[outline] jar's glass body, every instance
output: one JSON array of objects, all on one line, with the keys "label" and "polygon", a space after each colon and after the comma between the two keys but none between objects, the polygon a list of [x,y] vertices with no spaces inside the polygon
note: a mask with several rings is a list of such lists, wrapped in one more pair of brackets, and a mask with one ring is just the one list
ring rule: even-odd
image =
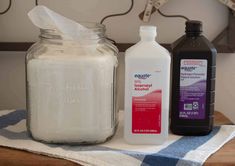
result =
[{"label": "jar's glass body", "polygon": [[103,31],[104,27],[96,24],[95,34],[85,34],[81,41],[62,40],[54,31],[45,30],[41,31],[41,39],[29,49],[26,59],[26,70],[27,108],[28,112],[27,123],[28,130],[33,138],[37,140],[52,143],[87,144],[100,143],[105,141],[112,136],[115,132],[117,124],[117,89],[116,85],[117,57],[117,48],[105,40],[103,36]]}]

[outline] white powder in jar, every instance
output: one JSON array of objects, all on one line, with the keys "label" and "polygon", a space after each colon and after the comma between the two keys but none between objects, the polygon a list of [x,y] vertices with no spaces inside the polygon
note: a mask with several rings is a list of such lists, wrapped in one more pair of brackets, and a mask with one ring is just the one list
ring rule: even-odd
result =
[{"label": "white powder in jar", "polygon": [[82,143],[83,142],[102,142],[112,135],[116,124],[113,109],[113,101],[114,67],[116,67],[117,59],[111,51],[108,53],[97,53],[93,55],[75,56],[71,55],[55,56],[48,53],[40,56],[36,59],[29,60],[27,66],[28,101],[29,115],[29,128],[32,136],[36,139],[48,142]]}]

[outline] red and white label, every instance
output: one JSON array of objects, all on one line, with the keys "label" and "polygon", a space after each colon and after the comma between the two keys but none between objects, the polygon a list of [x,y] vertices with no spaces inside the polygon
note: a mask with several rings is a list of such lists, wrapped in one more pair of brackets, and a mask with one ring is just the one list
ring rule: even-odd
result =
[{"label": "red and white label", "polygon": [[132,101],[132,133],[137,134],[160,134],[161,132],[161,126],[162,94],[162,90],[160,90],[157,84],[156,84],[158,72],[153,72],[155,73],[147,74],[134,74],[133,86]]}]

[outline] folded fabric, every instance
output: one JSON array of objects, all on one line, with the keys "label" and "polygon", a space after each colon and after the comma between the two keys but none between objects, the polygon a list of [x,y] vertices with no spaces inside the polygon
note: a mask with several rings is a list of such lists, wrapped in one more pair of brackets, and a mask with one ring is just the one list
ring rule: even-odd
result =
[{"label": "folded fabric", "polygon": [[28,151],[64,159],[85,165],[114,166],[118,166],[122,165],[129,166],[135,166],[139,165],[144,166],[152,165],[161,166],[170,166],[181,165],[185,166],[190,165],[198,166],[203,164],[210,155],[214,153],[235,136],[235,126],[231,125],[220,126],[216,126],[210,134],[206,136],[178,136],[170,134],[168,139],[164,144],[159,146],[153,145],[130,145],[126,143],[123,138],[123,111],[119,112],[120,118],[119,125],[115,136],[109,141],[103,144],[88,146],[73,146],[65,145],[47,144],[35,141],[28,135],[26,128],[26,110],[5,110],[0,112],[0,146],[9,147]]}]

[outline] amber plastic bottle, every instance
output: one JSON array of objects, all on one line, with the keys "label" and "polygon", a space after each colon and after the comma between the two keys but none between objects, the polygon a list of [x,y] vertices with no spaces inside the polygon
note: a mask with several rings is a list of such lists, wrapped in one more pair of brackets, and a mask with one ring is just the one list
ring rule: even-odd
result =
[{"label": "amber plastic bottle", "polygon": [[213,45],[202,35],[202,22],[198,21],[186,21],[186,34],[176,41],[173,45],[173,61],[172,94],[171,119],[171,130],[174,134],[183,135],[207,135],[212,131],[213,127],[214,100],[215,98],[215,84],[216,62],[216,56],[217,52]]}]

